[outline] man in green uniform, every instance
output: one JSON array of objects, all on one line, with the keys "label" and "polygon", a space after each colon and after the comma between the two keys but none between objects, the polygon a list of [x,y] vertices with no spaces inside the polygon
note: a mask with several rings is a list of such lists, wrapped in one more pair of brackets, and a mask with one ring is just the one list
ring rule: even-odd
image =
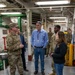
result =
[{"label": "man in green uniform", "polygon": [[65,58],[65,65],[68,65],[69,57],[69,47],[71,43],[72,37],[72,32],[70,28],[67,29],[67,34],[65,34],[65,36],[67,43],[67,52]]},{"label": "man in green uniform", "polygon": [[21,48],[25,47],[23,46],[25,45],[21,44],[20,38],[16,33],[17,30],[16,25],[15,23],[11,23],[10,25],[9,23],[9,29],[10,33],[7,35],[6,39],[8,52],[8,60],[10,67],[10,71],[11,75],[15,75],[16,67],[17,67],[20,75],[23,75],[23,68],[21,56],[21,51],[22,53]]},{"label": "man in green uniform", "polygon": [[47,47],[46,56],[48,57],[49,52],[50,50],[50,46],[51,38],[53,34],[51,30],[51,28],[49,28],[48,37],[49,41]]},{"label": "man in green uniform", "polygon": [[66,37],[67,43],[69,43],[70,45],[72,38],[72,32],[70,28],[68,28],[67,31],[68,32]]},{"label": "man in green uniform", "polygon": [[[51,43],[50,44],[51,48],[50,46],[51,50],[50,48],[50,54],[53,53],[57,42],[55,41],[57,41],[58,33],[60,30],[60,26],[59,25],[55,25],[54,29],[54,33],[51,38]],[[49,75],[55,75],[56,73],[55,74],[54,63],[52,59],[52,65],[51,63],[52,69],[52,73]]]}]

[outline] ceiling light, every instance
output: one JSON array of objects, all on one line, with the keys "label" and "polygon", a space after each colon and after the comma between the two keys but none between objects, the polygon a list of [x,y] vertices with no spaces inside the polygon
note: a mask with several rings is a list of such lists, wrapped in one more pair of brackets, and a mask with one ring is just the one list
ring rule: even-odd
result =
[{"label": "ceiling light", "polygon": [[63,1],[43,1],[35,2],[36,5],[56,5],[65,4],[69,4],[70,2],[70,0],[65,0]]},{"label": "ceiling light", "polygon": [[2,12],[1,14],[3,15],[12,14],[21,14],[21,12]]},{"label": "ceiling light", "polygon": [[52,7],[50,7],[50,11],[52,11]]},{"label": "ceiling light", "polygon": [[67,22],[65,21],[53,21],[56,22]]},{"label": "ceiling light", "polygon": [[49,17],[49,19],[66,19],[66,17]]},{"label": "ceiling light", "polygon": [[4,4],[0,4],[0,8],[5,7],[7,6]]}]

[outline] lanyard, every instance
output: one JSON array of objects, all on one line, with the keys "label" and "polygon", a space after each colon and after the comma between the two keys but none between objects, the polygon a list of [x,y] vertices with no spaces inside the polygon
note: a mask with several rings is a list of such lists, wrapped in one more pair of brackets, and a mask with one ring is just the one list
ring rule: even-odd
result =
[{"label": "lanyard", "polygon": [[37,32],[37,40],[39,40],[39,38],[40,32]]}]

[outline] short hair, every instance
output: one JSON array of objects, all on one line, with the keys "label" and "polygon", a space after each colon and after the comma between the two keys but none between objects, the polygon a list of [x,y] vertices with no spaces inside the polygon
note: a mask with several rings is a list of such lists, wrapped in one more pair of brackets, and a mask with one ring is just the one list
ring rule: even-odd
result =
[{"label": "short hair", "polygon": [[51,27],[48,28],[51,29]]},{"label": "short hair", "polygon": [[60,29],[61,28],[60,25],[56,25],[54,26]]},{"label": "short hair", "polygon": [[41,25],[42,25],[41,21],[37,21],[36,23],[40,24]]}]

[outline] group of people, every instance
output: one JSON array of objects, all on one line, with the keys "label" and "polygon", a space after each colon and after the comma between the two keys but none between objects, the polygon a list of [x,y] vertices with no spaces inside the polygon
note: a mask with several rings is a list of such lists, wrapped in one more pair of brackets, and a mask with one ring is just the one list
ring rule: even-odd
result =
[{"label": "group of people", "polygon": [[[67,44],[64,33],[61,31],[60,30],[60,26],[59,25],[55,25],[54,29],[54,33],[55,34],[51,33],[50,32],[51,36],[52,37],[48,36],[49,32],[48,34],[44,29],[41,29],[42,24],[41,23],[39,20],[36,24],[36,28],[32,33],[31,39],[31,43],[34,49],[34,50],[35,64],[34,62],[35,66],[35,70],[34,74],[37,74],[38,72],[38,65],[39,55],[40,57],[41,71],[42,75],[45,75],[44,68],[44,60],[45,50],[48,45],[48,50],[50,46],[50,56],[51,56],[53,60],[52,65],[53,69],[53,73],[49,75],[63,75],[63,69],[65,61],[65,55],[67,51]],[[50,30],[51,32],[51,27]]]},{"label": "group of people", "polygon": [[[61,31],[60,32],[60,27],[59,25],[55,25],[54,29],[54,33],[55,34],[51,33],[51,37],[49,37],[47,32],[43,29],[41,29],[42,23],[39,21],[37,21],[36,24],[36,28],[37,29],[33,30],[31,37],[31,44],[34,50],[34,58],[35,62],[34,63],[35,69],[34,73],[35,75],[38,74],[38,68],[39,70],[38,65],[39,57],[40,57],[41,73],[43,75],[45,75],[44,68],[44,63],[45,65],[44,60],[45,50],[47,46],[49,48],[50,46],[50,53],[49,53],[51,57],[53,60],[52,65],[53,69],[53,73],[50,75],[56,75],[54,74],[59,75],[63,75],[63,69],[65,61],[65,55],[67,51],[67,46],[64,33]],[[8,34],[7,39],[7,43],[8,55],[8,59],[10,67],[10,71],[11,75],[15,75],[16,65],[18,69],[20,75],[23,75],[23,70],[28,71],[26,67],[25,56],[24,57],[25,49],[25,43],[23,35],[20,33],[19,29],[16,24],[13,23],[12,22],[9,26],[10,33]],[[51,32],[51,27],[50,30]]]}]

